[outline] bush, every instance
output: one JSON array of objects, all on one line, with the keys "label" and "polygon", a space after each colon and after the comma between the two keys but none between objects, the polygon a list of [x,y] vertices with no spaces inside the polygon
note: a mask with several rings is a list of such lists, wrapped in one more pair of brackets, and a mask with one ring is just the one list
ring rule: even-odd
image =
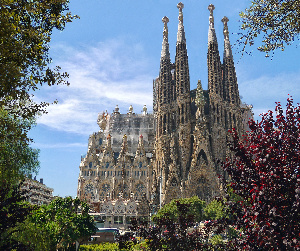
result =
[{"label": "bush", "polygon": [[119,249],[119,244],[117,243],[105,243],[89,245],[82,245],[80,246],[79,251],[108,251],[123,250],[123,251],[127,250],[131,250],[133,251],[138,250],[142,250],[146,251],[150,250],[145,240],[135,245],[130,245],[130,247],[122,249]]},{"label": "bush", "polygon": [[119,250],[119,247],[117,243],[100,243],[102,244],[85,245],[81,245],[79,249],[79,251],[110,251]]},{"label": "bush", "polygon": [[150,250],[148,245],[146,241],[143,241],[135,245],[133,250],[142,250],[146,251]]}]

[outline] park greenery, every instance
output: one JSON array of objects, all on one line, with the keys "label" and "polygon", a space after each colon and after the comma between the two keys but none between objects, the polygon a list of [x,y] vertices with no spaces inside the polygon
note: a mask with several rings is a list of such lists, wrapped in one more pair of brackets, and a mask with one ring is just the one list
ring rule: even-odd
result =
[{"label": "park greenery", "polygon": [[0,186],[10,184],[17,184],[25,175],[29,176],[33,173],[37,173],[39,167],[39,163],[38,158],[39,151],[30,147],[30,142],[27,138],[26,134],[31,128],[34,123],[34,119],[23,119],[19,117],[15,117],[9,113],[8,109],[3,109],[0,107],[0,152]]},{"label": "park greenery", "polygon": [[77,198],[73,200],[71,197],[61,198],[57,198],[48,205],[36,206],[29,204],[31,203],[24,202],[24,198],[20,191],[19,186],[15,186],[12,191],[10,186],[6,187],[2,186],[0,192],[0,214],[1,218],[0,227],[0,250],[47,250],[51,251],[60,250],[74,250],[76,241],[79,245],[88,240],[88,239],[96,230],[93,217],[88,214],[89,208],[86,203],[81,201]]},{"label": "park greenery", "polygon": [[251,6],[244,11],[240,13],[242,20],[241,30],[239,42],[242,46],[242,51],[245,51],[246,46],[250,45],[251,46],[257,43],[258,45],[257,49],[269,56],[269,53],[279,49],[283,51],[286,45],[289,45],[293,43],[295,39],[299,39],[300,27],[299,19],[300,13],[300,0],[255,0],[251,2]]},{"label": "park greenery", "polygon": [[11,238],[12,230],[16,227],[18,223],[25,221],[27,216],[36,208],[28,203],[24,202],[24,199],[21,194],[20,189],[21,184],[17,185],[13,185],[13,186],[9,183],[2,182],[0,189],[0,246],[0,250],[12,250],[13,248],[24,249],[25,247],[17,241]]},{"label": "park greenery", "polygon": [[167,217],[175,221],[177,221],[179,217],[179,213],[177,205],[178,203],[185,204],[189,205],[189,210],[187,214],[195,216],[194,217],[195,222],[199,222],[204,219],[203,210],[203,209],[205,205],[205,201],[200,200],[197,196],[193,196],[195,197],[187,198],[183,198],[176,200],[174,199],[169,203],[164,206],[160,209],[158,210],[157,214],[153,215],[152,220],[155,222],[164,217]]},{"label": "park greenery", "polygon": [[68,0],[25,1],[21,0],[14,1],[8,0],[2,0],[0,7],[0,21],[1,25],[0,32],[0,51],[1,55],[0,62],[0,106],[8,110],[16,116],[20,116],[23,118],[32,118],[40,112],[44,112],[45,108],[48,104],[44,102],[37,104],[32,100],[33,96],[32,92],[37,90],[43,85],[69,84],[66,82],[67,73],[61,73],[58,66],[53,69],[49,67],[51,60],[49,56],[49,45],[52,33],[54,29],[61,30],[65,28],[66,23],[71,22],[74,17],[68,12]]},{"label": "park greenery", "polygon": [[[38,155],[39,151],[30,147],[32,140],[28,137],[28,133],[34,124],[37,116],[46,112],[46,108],[49,104],[43,101],[39,103],[34,102],[34,93],[45,85],[51,86],[59,84],[69,84],[66,80],[69,74],[60,72],[60,66],[50,67],[49,46],[53,30],[63,30],[66,24],[75,18],[68,10],[68,0],[46,0],[42,1],[4,0],[0,3],[0,91],[0,212],[1,216],[0,229],[0,250],[55,250],[60,247],[66,247],[70,242],[90,234],[91,228],[91,219],[86,212],[88,207],[77,200],[66,199],[53,201],[49,206],[36,207],[24,202],[24,198],[20,192],[21,180],[25,177],[37,172],[39,167]],[[83,208],[82,215],[77,215],[75,208],[79,206]],[[42,222],[41,216],[47,218],[47,222]],[[69,207],[74,202],[74,211]]]},{"label": "park greenery", "polygon": [[[223,179],[225,191],[224,195],[207,204],[196,197],[174,200],[162,208],[153,218],[156,227],[149,227],[148,223],[133,220],[131,228],[145,238],[144,244],[135,245],[135,249],[160,250],[295,250],[300,249],[300,176],[299,172],[300,152],[300,107],[293,104],[293,100],[289,97],[286,112],[278,103],[275,110],[275,116],[271,111],[263,115],[260,122],[250,121],[250,132],[241,138],[235,130],[230,131],[231,138],[229,145],[233,156],[223,164],[224,170],[229,174],[230,180]],[[20,1],[2,0],[0,4],[0,181],[0,250],[73,250],[75,241],[82,243],[95,231],[93,218],[89,216],[87,203],[71,198],[57,198],[48,205],[34,206],[24,202],[20,189],[22,178],[38,171],[38,150],[31,148],[28,133],[34,124],[36,116],[46,112],[47,102],[36,103],[33,99],[35,92],[45,85],[70,84],[66,81],[68,74],[61,71],[59,66],[50,68],[49,45],[53,30],[63,30],[66,24],[76,18],[68,12],[68,0]],[[262,43],[257,49],[266,53],[279,49],[283,49],[298,37],[300,8],[299,0],[253,0],[250,8],[241,13],[243,34],[240,41],[244,46],[253,45],[261,37]],[[195,228],[195,222],[210,220],[201,228]],[[118,244],[104,244],[113,250]],[[88,247],[82,246],[80,250],[93,250]],[[224,238],[225,233],[232,233]]]},{"label": "park greenery", "polygon": [[80,244],[87,241],[88,239],[96,230],[93,217],[88,214],[89,210],[88,205],[77,198],[73,200],[70,196],[65,198],[58,198],[54,200],[48,205],[42,205],[28,216],[25,221],[19,223],[12,231],[12,238],[21,243],[28,246],[30,250],[71,250],[75,248],[75,244],[76,240]]}]

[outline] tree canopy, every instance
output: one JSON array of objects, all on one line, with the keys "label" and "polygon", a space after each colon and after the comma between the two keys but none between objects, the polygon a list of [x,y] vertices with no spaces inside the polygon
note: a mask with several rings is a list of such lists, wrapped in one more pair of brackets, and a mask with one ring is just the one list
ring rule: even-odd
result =
[{"label": "tree canopy", "polygon": [[63,83],[68,83],[65,79],[68,75],[65,73],[60,73],[60,67],[52,69],[48,66],[51,61],[49,54],[49,44],[53,29],[63,30],[67,22],[71,22],[74,17],[70,13],[66,13],[68,10],[68,0],[25,1],[21,0],[14,1],[8,0],[2,0],[0,6],[0,56],[0,106],[4,105],[11,112],[23,117],[32,117],[39,112],[44,111],[48,103],[42,102],[39,104],[34,103],[32,99],[32,91],[35,91],[44,84],[51,85]]},{"label": "tree canopy", "polygon": [[243,30],[240,34],[240,41],[243,46],[243,51],[245,51],[246,45],[253,45],[258,42],[257,49],[267,54],[278,49],[284,50],[285,46],[292,44],[295,39],[299,39],[300,27],[299,17],[300,15],[300,0],[255,0],[251,2],[251,6],[244,11],[240,13],[242,20],[242,24],[241,29]]},{"label": "tree canopy", "polygon": [[88,214],[89,208],[85,202],[81,202],[78,198],[74,199],[70,197],[58,198],[54,200],[48,205],[43,205],[32,213],[25,222],[19,224],[15,231],[14,238],[20,242],[28,245],[28,240],[30,240],[30,245],[33,249],[37,250],[38,247],[47,247],[47,250],[55,250],[73,247],[73,245],[76,241],[80,242],[89,237],[96,232],[96,229],[93,217]]},{"label": "tree canopy", "polygon": [[23,222],[26,218],[35,208],[34,206],[28,203],[24,202],[24,198],[21,193],[20,190],[21,183],[17,185],[13,185],[9,182],[3,182],[0,186],[0,247],[1,250],[10,250],[14,248],[19,248],[25,246],[17,242],[11,237],[12,229],[21,222]]},{"label": "tree canopy", "polygon": [[249,121],[251,131],[241,140],[233,129],[231,134],[233,138],[230,144],[230,147],[234,155],[233,159],[228,159],[224,167],[230,176],[230,186],[233,192],[241,198],[236,202],[229,200],[227,204],[232,212],[231,224],[239,230],[243,232],[243,239],[237,243],[242,250],[244,248],[252,250],[297,250],[300,246],[300,171],[300,105],[294,107],[292,98],[288,98],[286,113],[278,102],[275,110],[276,115],[275,118],[272,111],[262,115],[261,122]]},{"label": "tree canopy", "polygon": [[203,220],[203,209],[205,206],[205,201],[200,200],[197,196],[193,196],[195,197],[187,198],[173,199],[171,202],[165,205],[160,209],[158,211],[153,217],[153,220],[156,221],[161,218],[167,217],[175,221],[178,220],[179,214],[179,210],[177,206],[179,201],[179,203],[184,205],[188,205],[188,211],[184,213],[186,213],[186,215],[193,215],[194,217],[194,221],[199,221]]},{"label": "tree canopy", "polygon": [[0,176],[0,185],[7,183],[16,184],[26,175],[28,176],[33,173],[37,173],[39,167],[39,163],[38,159],[39,151],[30,147],[31,140],[27,138],[27,133],[31,128],[34,123],[34,119],[27,119],[17,118],[11,115],[7,110],[0,107]]},{"label": "tree canopy", "polygon": [[220,219],[227,216],[226,215],[225,210],[224,203],[222,203],[222,201],[215,199],[210,202],[210,203],[205,206],[204,211],[204,218],[207,220],[215,220]]},{"label": "tree canopy", "polygon": [[59,67],[50,68],[51,59],[49,56],[49,45],[52,33],[54,29],[63,30],[67,22],[71,22],[74,17],[68,12],[68,0],[50,0],[40,1],[18,0],[14,1],[8,0],[2,0],[0,4],[0,117],[0,183],[5,180],[14,182],[19,180],[22,175],[37,172],[39,164],[38,159],[38,151],[30,147],[31,140],[28,136],[28,132],[34,123],[36,117],[47,110],[45,110],[49,103],[43,102],[39,103],[35,103],[33,99],[33,93],[43,85],[68,84],[66,80],[68,76],[67,73],[61,73]]}]

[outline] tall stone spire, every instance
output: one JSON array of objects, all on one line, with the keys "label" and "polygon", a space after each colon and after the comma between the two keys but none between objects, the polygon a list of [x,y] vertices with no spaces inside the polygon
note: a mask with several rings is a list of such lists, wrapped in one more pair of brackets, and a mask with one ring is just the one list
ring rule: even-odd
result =
[{"label": "tall stone spire", "polygon": [[182,10],[184,6],[181,2],[176,6],[179,10],[179,20],[177,37],[176,52],[175,60],[176,80],[176,90],[177,98],[182,95],[190,92],[190,84],[189,73],[188,58],[186,46],[185,31],[184,33],[183,18]]},{"label": "tall stone spire", "polygon": [[227,24],[229,20],[225,15],[221,21],[223,22],[224,26],[223,30],[224,38],[224,57],[231,57],[232,59],[232,52],[230,43],[229,39],[229,35],[228,26]]},{"label": "tall stone spire", "polygon": [[210,13],[209,20],[208,45],[207,61],[208,65],[208,87],[211,94],[216,94],[221,97],[223,97],[222,75],[222,70],[217,40],[214,27],[214,22],[213,11],[215,8],[213,4],[211,4],[207,7]]},{"label": "tall stone spire", "polygon": [[169,47],[168,38],[168,28],[167,24],[169,21],[168,16],[167,18],[166,16],[162,18],[162,20],[164,24],[163,37],[162,48],[161,55],[161,59],[170,59]]},{"label": "tall stone spire", "polygon": [[177,43],[182,42],[186,42],[184,29],[183,22],[183,14],[182,9],[184,8],[184,4],[180,2],[180,3],[177,4],[177,8],[179,9],[179,15],[178,19],[179,19],[178,29],[177,36]]},{"label": "tall stone spire", "polygon": [[181,2],[176,6],[179,10],[179,21],[178,28],[176,49],[175,64],[175,74],[176,90],[177,112],[177,129],[178,141],[179,145],[178,152],[179,161],[178,166],[181,169],[177,172],[180,173],[182,178],[185,179],[189,163],[190,150],[191,134],[191,110],[190,85],[190,81],[188,60],[188,56],[187,52],[185,35],[184,31],[182,10],[184,6]]},{"label": "tall stone spire", "polygon": [[236,74],[231,47],[229,39],[228,22],[229,20],[225,15],[222,20],[224,26],[223,30],[224,38],[224,45],[223,66],[223,77],[224,95],[224,99],[227,100],[232,104],[234,104],[239,105],[240,101],[239,97],[239,93]]},{"label": "tall stone spire", "polygon": [[209,23],[209,28],[208,39],[208,43],[215,42],[217,42],[216,33],[215,34],[214,21],[213,11],[215,8],[216,7],[212,4],[211,3],[208,7],[209,12],[210,10]]},{"label": "tall stone spire", "polygon": [[162,22],[164,23],[163,38],[161,57],[160,64],[160,70],[156,88],[157,94],[157,101],[156,99],[157,109],[158,127],[156,131],[158,137],[169,132],[168,124],[169,112],[170,114],[169,108],[171,101],[172,94],[171,91],[172,78],[171,69],[171,65],[169,49],[168,36],[168,29],[167,24],[169,20],[166,16],[162,18]]}]

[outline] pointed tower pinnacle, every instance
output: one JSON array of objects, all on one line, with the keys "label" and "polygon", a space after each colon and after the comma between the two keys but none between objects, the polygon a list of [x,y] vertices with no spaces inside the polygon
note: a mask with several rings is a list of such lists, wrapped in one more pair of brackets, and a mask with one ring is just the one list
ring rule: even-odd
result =
[{"label": "pointed tower pinnacle", "polygon": [[225,15],[221,21],[223,22],[224,26],[223,30],[224,38],[224,57],[232,57],[231,44],[230,46],[229,35],[228,26],[227,24],[229,20]]},{"label": "pointed tower pinnacle", "polygon": [[209,12],[210,10],[209,23],[209,28],[208,39],[208,43],[214,42],[218,42],[217,41],[214,25],[214,22],[213,11],[215,8],[213,4],[210,4],[208,7]]},{"label": "pointed tower pinnacle", "polygon": [[222,75],[222,67],[218,48],[218,44],[214,26],[214,22],[213,11],[215,9],[214,5],[210,4],[208,7],[209,12],[210,10],[209,22],[208,43],[207,64],[208,62],[208,87],[211,94],[213,93],[218,95],[221,97],[223,96]]},{"label": "pointed tower pinnacle", "polygon": [[162,18],[162,22],[164,23],[163,38],[162,47],[161,55],[161,59],[169,59],[170,57],[169,49],[168,36],[168,29],[167,24],[169,21],[168,16],[167,18],[166,16]]},{"label": "pointed tower pinnacle", "polygon": [[225,16],[221,21],[223,22],[224,26],[223,30],[224,36],[224,45],[223,66],[223,73],[224,99],[229,101],[230,103],[238,105],[240,104],[239,92],[238,87],[237,79],[235,69],[232,52],[230,43],[229,38],[228,24],[229,19]]},{"label": "pointed tower pinnacle", "polygon": [[182,9],[184,8],[184,4],[180,2],[180,3],[177,4],[177,8],[179,9],[179,15],[178,19],[179,19],[178,29],[177,36],[177,43],[184,42],[184,43],[186,42],[184,29],[183,22],[183,16]]},{"label": "pointed tower pinnacle", "polygon": [[127,136],[128,135],[124,134],[122,143],[120,152],[119,153],[118,159],[116,160],[120,161],[124,161],[128,160],[128,154],[127,156],[128,150]]},{"label": "pointed tower pinnacle", "polygon": [[142,133],[139,138],[138,144],[136,152],[136,154],[135,158],[145,157],[146,156],[144,146],[143,138]]},{"label": "pointed tower pinnacle", "polygon": [[108,159],[112,157],[112,153],[111,140],[111,135],[109,134],[108,133],[106,145],[103,152],[103,159]]}]

